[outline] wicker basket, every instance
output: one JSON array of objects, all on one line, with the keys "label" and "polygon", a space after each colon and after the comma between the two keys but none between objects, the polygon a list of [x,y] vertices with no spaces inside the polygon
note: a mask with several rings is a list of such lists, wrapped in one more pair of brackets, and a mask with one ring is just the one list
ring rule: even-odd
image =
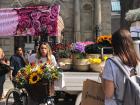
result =
[{"label": "wicker basket", "polygon": [[90,70],[96,72],[101,72],[103,69],[105,62],[103,62],[99,64],[90,64]]},{"label": "wicker basket", "polygon": [[[62,68],[62,70],[70,70],[72,66],[72,59],[68,58],[60,58],[59,60],[60,68]],[[62,62],[64,65],[61,65]]]},{"label": "wicker basket", "polygon": [[85,64],[87,65],[73,65],[73,69],[79,71],[88,71],[89,69],[89,64]]},{"label": "wicker basket", "polygon": [[74,59],[73,62],[73,69],[80,71],[88,71],[89,69],[89,63],[87,59]]},{"label": "wicker basket", "polygon": [[102,69],[100,64],[90,64],[90,70],[96,72],[100,72]]},{"label": "wicker basket", "polygon": [[90,70],[96,72],[101,72],[103,69],[105,64],[104,60],[102,63],[98,64],[90,64]]}]

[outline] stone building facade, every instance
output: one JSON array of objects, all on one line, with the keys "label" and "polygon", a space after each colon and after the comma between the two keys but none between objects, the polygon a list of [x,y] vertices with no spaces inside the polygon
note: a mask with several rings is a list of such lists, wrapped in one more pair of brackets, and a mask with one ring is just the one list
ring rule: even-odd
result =
[{"label": "stone building facade", "polygon": [[[92,40],[94,41],[96,37],[96,34],[106,34],[110,34],[111,32],[111,0],[60,0],[60,3],[59,0],[0,0],[0,8],[17,7],[22,7],[32,5],[43,5],[51,3],[53,1],[55,1],[61,5],[61,9],[60,14],[62,16],[64,23],[65,27],[63,31],[64,36],[64,40],[67,42],[84,41],[88,40]],[[14,53],[14,44],[16,40],[13,40],[16,38],[12,37],[0,37],[0,47],[1,47],[5,50],[7,55],[9,56]],[[99,29],[98,33],[96,31],[97,28],[100,28]],[[96,26],[100,26],[99,27],[95,28]]]}]

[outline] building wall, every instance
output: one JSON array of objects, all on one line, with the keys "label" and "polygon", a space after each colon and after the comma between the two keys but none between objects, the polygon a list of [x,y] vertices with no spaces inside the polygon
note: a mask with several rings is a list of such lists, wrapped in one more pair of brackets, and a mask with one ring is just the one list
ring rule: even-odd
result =
[{"label": "building wall", "polygon": [[111,29],[112,33],[116,31],[120,28],[120,15],[113,15],[111,20],[112,30]]},{"label": "building wall", "polygon": [[[95,13],[96,13],[95,6],[95,0],[79,0],[80,2],[80,29],[81,41],[90,40],[95,40],[95,27],[97,23],[96,24]],[[76,0],[61,0],[62,2],[61,4],[60,2],[61,8],[61,10],[60,15],[62,16],[64,23],[65,26],[64,31],[64,41],[69,42],[73,42],[74,38],[74,16],[77,14],[74,14],[74,1]],[[110,34],[111,32],[111,0],[101,0],[101,13],[102,17],[101,32],[103,34]],[[6,51],[7,55],[13,54],[14,44],[14,38],[12,37],[13,38],[1,38],[0,42],[3,48],[4,48],[7,46],[9,46],[11,48]],[[0,8],[15,7],[19,7],[22,5],[19,5],[16,1],[18,0],[0,0]],[[51,0],[20,0],[24,7],[25,6],[32,4],[40,4],[36,1],[41,1],[41,4],[43,4],[51,2]],[[5,42],[11,42],[9,43],[11,44],[7,45],[5,45]],[[3,39],[6,41],[4,42],[2,41],[1,40]],[[34,3],[32,2],[35,1]]]}]

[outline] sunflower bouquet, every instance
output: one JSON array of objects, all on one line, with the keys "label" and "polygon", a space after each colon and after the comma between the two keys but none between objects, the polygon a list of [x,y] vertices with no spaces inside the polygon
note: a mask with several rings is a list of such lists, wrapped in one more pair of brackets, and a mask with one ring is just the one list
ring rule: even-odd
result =
[{"label": "sunflower bouquet", "polygon": [[16,77],[16,81],[20,86],[29,85],[27,84],[31,85],[36,84],[40,81],[45,80],[56,80],[60,78],[61,74],[58,68],[54,66],[50,65],[49,65],[45,63],[46,64],[41,64],[37,65],[37,64],[32,65],[28,65],[25,67],[20,69],[17,74]]}]

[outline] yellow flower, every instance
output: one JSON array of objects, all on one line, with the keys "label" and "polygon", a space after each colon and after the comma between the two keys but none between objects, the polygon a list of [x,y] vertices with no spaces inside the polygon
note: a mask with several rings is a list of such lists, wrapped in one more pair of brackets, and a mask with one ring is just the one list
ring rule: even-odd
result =
[{"label": "yellow flower", "polygon": [[29,80],[29,84],[36,84],[40,79],[39,75],[35,72],[34,72],[30,75]]},{"label": "yellow flower", "polygon": [[92,65],[92,63],[97,64],[99,64],[103,61],[99,58],[89,58],[88,62],[89,61]]},{"label": "yellow flower", "polygon": [[108,56],[105,56],[103,58],[105,62],[108,58]]},{"label": "yellow flower", "polygon": [[38,75],[39,74],[43,74],[43,69],[42,71],[41,67],[38,67],[37,70]]}]

